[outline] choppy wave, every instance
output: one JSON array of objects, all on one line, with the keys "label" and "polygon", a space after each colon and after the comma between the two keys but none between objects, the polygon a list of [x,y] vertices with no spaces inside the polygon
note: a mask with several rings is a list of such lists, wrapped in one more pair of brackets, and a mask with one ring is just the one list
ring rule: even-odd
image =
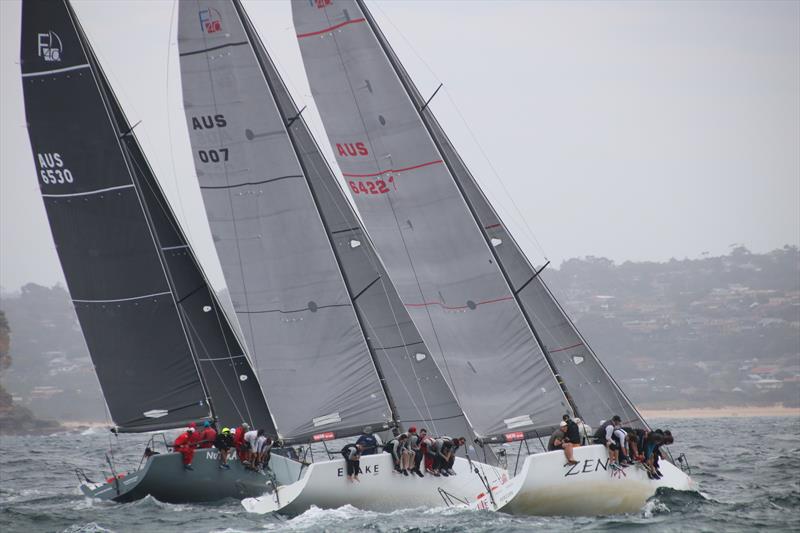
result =
[{"label": "choppy wave", "polygon": [[[679,437],[674,451],[688,453],[699,491],[687,492],[661,488],[639,512],[621,516],[572,518],[517,516],[452,508],[408,509],[385,513],[362,511],[349,505],[336,509],[311,508],[295,518],[245,513],[240,502],[232,500],[208,504],[167,504],[150,497],[132,503],[118,504],[87,499],[78,490],[73,468],[83,468],[92,479],[102,479],[106,453],[112,445],[115,459],[124,466],[137,464],[147,436],[124,436],[115,439],[87,430],[21,443],[19,438],[0,437],[0,531],[127,532],[131,531],[243,533],[270,531],[313,532],[460,532],[529,531],[536,528],[551,531],[577,531],[658,530],[682,533],[686,530],[800,531],[800,479],[796,474],[800,466],[800,426],[794,424],[788,432],[785,418],[751,420],[731,419],[671,422],[671,430]],[[741,428],[753,428],[752,435],[744,434]],[[765,440],[762,435],[777,435]]]}]

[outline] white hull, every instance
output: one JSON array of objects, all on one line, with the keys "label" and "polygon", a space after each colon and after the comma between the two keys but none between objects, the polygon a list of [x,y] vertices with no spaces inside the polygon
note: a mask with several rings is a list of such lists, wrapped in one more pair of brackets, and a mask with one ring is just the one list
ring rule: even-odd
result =
[{"label": "white hull", "polygon": [[593,516],[634,512],[639,511],[660,486],[681,490],[692,490],[694,485],[690,477],[669,462],[662,460],[659,465],[663,476],[660,480],[649,480],[646,471],[638,466],[630,466],[618,471],[609,468],[607,451],[601,444],[576,448],[574,455],[579,464],[573,467],[565,466],[566,460],[563,451],[550,452],[527,456],[518,475],[492,489],[494,502],[486,495],[470,506],[480,509],[493,509],[515,514],[538,515]]},{"label": "white hull", "polygon": [[[412,474],[407,477],[394,472],[390,454],[383,453],[362,457],[361,462],[362,473],[359,482],[349,482],[346,477],[345,461],[341,459],[313,463],[303,472],[300,480],[290,484],[278,487],[276,493],[243,500],[243,505],[247,511],[255,513],[278,512],[289,515],[298,515],[313,506],[321,508],[338,508],[345,505],[351,505],[361,509],[383,512],[390,512],[398,509],[422,507],[438,507],[473,504],[486,494],[486,488],[478,475],[471,471],[469,461],[458,456],[454,466],[457,475],[446,477],[427,474],[422,478]],[[505,470],[474,462],[481,469],[491,485],[496,486],[508,477]],[[271,461],[280,462],[283,458],[273,457]],[[281,469],[276,463],[275,469]]]}]

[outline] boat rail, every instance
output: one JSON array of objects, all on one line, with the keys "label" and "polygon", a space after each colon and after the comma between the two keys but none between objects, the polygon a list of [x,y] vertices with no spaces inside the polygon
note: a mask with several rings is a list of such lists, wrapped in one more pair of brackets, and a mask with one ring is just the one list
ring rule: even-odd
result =
[{"label": "boat rail", "polygon": [[692,470],[687,457],[685,453],[681,453],[676,459],[676,463],[683,472],[691,476]]},{"label": "boat rail", "polygon": [[[146,461],[147,457],[146,450],[149,449],[155,452],[156,444],[163,444],[163,447],[166,453],[170,453],[172,450],[172,446],[169,445],[164,434],[159,432],[152,435],[145,446],[145,450],[143,453],[136,470],[141,469],[142,464]],[[157,439],[160,438],[160,441]]]},{"label": "boat rail", "polygon": [[452,507],[458,502],[463,505],[467,505],[470,503],[466,500],[458,497],[440,487],[439,486],[438,492],[447,507]]}]

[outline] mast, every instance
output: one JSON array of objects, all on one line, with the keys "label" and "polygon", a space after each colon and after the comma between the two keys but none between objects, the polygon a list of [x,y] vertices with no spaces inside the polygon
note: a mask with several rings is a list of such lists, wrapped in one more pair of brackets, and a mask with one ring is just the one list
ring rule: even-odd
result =
[{"label": "mast", "polygon": [[[291,129],[291,123],[296,120],[303,120],[301,110],[295,117],[282,116],[287,134],[309,189],[315,208],[318,212],[339,271],[343,279],[350,301],[355,305],[355,298],[350,281],[342,266],[340,257],[332,237],[332,231],[321,208],[317,194],[311,182],[307,179],[308,170]],[[267,74],[264,58],[257,52],[264,48],[260,38],[253,28],[252,23],[242,6],[240,0],[232,0],[250,44],[253,49],[272,98],[277,102],[276,90]],[[389,406],[393,425],[399,426],[397,409],[380,364],[375,355],[373,347],[367,336],[363,317],[358,307],[353,305],[358,324],[377,374],[381,388]]]},{"label": "mast", "polygon": [[579,416],[579,412],[564,382],[554,364],[546,347],[543,343],[525,307],[519,300],[519,291],[514,288],[507,272],[488,236],[483,229],[474,207],[465,193],[462,185],[455,177],[455,172],[450,161],[432,130],[428,121],[423,111],[427,106],[421,109],[416,102],[416,89],[410,86],[410,82],[401,71],[395,54],[370,12],[362,0],[355,0],[365,17],[367,24],[376,36],[377,40],[414,105],[420,118],[443,160],[468,208],[470,213],[506,282],[512,295],[527,323],[549,367],[560,387],[575,416]]}]

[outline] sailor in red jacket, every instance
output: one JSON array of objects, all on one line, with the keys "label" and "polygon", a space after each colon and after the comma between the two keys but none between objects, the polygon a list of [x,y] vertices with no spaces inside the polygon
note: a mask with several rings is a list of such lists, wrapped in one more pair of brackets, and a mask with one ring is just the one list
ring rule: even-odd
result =
[{"label": "sailor in red jacket", "polygon": [[235,431],[234,436],[234,447],[237,451],[240,461],[248,460],[249,456],[249,451],[247,445],[244,441],[244,435],[250,428],[248,424],[243,422]]},{"label": "sailor in red jacket", "polygon": [[185,432],[178,436],[174,442],[173,447],[174,451],[182,454],[184,467],[187,470],[193,470],[192,463],[194,452],[194,447],[193,442],[196,425],[195,423],[191,423]]},{"label": "sailor in red jacket", "polygon": [[210,448],[212,447],[217,435],[217,433],[210,421],[205,421],[203,430],[199,433],[198,448]]}]

